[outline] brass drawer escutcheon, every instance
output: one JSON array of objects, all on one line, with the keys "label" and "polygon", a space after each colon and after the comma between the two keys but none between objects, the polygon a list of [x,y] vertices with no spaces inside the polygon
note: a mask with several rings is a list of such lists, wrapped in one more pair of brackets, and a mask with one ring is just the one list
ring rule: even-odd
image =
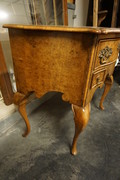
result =
[{"label": "brass drawer escutcheon", "polygon": [[107,46],[105,48],[100,51],[98,56],[100,60],[100,64],[105,64],[108,60],[109,58],[112,54],[112,48],[111,48]]}]

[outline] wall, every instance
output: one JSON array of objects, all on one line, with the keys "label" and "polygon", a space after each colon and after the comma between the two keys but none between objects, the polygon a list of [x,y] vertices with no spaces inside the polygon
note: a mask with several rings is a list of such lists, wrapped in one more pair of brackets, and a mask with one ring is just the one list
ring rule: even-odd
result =
[{"label": "wall", "polygon": [[77,16],[76,17],[74,20],[74,24],[75,28],[77,26],[86,26],[87,18],[88,10],[89,0],[76,0],[76,6],[75,13],[73,13]]}]

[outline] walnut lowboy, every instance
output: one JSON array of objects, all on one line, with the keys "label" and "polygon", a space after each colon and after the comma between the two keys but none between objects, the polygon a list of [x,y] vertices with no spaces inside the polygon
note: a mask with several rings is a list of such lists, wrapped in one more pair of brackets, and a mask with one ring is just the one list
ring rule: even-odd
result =
[{"label": "walnut lowboy", "polygon": [[3,28],[8,28],[9,32],[10,42],[12,53],[15,74],[17,89],[17,91],[14,95],[14,102],[18,107],[19,111],[26,123],[27,129],[24,135],[25,137],[30,131],[30,125],[27,116],[25,108],[31,94],[33,93],[39,98],[49,91],[53,91],[62,92],[62,100],[69,101],[72,105],[72,109],[74,114],[75,128],[75,133],[72,146],[72,153],[74,156],[77,152],[76,147],[77,140],[80,133],[87,124],[89,119],[90,109],[90,102],[96,89],[99,87],[101,88],[105,82],[105,88],[100,103],[100,108],[103,109],[103,102],[113,82],[113,73],[117,57],[120,50],[120,29],[100,28],[85,27],[81,28],[41,26],[8,25],[4,25]]}]

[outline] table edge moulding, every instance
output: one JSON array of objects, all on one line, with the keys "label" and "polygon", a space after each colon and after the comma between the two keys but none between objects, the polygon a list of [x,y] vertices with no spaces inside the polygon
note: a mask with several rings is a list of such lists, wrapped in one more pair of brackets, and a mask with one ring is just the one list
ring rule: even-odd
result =
[{"label": "table edge moulding", "polygon": [[113,76],[112,76],[117,58],[120,50],[120,29],[116,28],[108,28],[86,27],[76,27],[76,28],[64,26],[43,26],[21,25],[13,25],[9,24],[2,27],[8,28],[14,68],[17,88],[17,92],[14,95],[14,104],[18,105],[18,109],[24,120],[27,128],[25,134],[22,136],[27,136],[30,131],[30,126],[26,111],[26,104],[28,103],[30,96],[34,93],[37,98],[39,98],[49,91],[54,91],[62,93],[62,99],[72,104],[72,109],[74,114],[75,130],[75,134],[73,140],[71,153],[74,155],[77,154],[77,140],[81,131],[82,131],[87,124],[90,114],[90,102],[97,88],[101,88],[105,84],[104,91],[100,101],[100,108],[104,110],[103,102],[110,89],[110,88],[113,83]]}]

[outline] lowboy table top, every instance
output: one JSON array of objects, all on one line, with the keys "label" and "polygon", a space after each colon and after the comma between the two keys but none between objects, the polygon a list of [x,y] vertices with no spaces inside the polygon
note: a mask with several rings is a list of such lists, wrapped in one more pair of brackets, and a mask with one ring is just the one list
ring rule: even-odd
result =
[{"label": "lowboy table top", "polygon": [[18,25],[10,24],[6,24],[2,26],[5,28],[12,28],[19,29],[34,30],[38,30],[53,31],[59,31],[74,32],[83,32],[92,33],[101,34],[116,33],[120,33],[120,29],[118,28],[110,28],[94,27],[76,27],[60,26],[41,26],[37,25],[39,26],[27,25]]}]

